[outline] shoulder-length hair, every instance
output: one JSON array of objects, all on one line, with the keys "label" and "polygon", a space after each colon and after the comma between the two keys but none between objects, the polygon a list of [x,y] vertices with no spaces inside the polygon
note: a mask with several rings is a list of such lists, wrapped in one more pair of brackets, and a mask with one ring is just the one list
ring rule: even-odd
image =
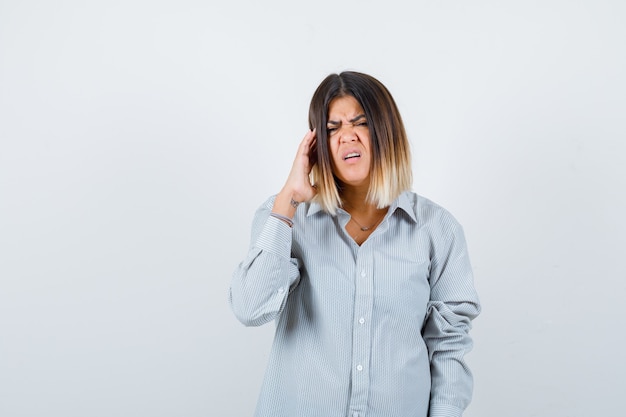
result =
[{"label": "shoulder-length hair", "polygon": [[343,205],[341,194],[341,184],[333,172],[329,148],[327,127],[329,106],[332,100],[340,97],[351,96],[357,100],[363,109],[367,120],[371,142],[372,158],[370,169],[370,183],[367,198],[368,202],[382,208],[389,206],[401,193],[410,189],[412,185],[412,173],[410,147],[403,123],[395,102],[386,87],[376,79],[366,74],[350,71],[330,75],[323,80],[314,93],[309,107],[309,128],[317,130],[317,162],[311,171],[311,179],[316,186],[318,192],[315,199],[324,210],[334,215],[337,209]]}]

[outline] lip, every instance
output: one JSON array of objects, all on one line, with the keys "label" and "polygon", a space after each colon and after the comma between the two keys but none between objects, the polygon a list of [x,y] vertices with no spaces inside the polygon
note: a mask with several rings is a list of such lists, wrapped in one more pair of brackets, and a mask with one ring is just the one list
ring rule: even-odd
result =
[{"label": "lip", "polygon": [[[344,162],[349,162],[354,160],[358,160],[362,157],[362,153],[360,150],[354,149],[349,149],[351,150],[346,150],[342,155],[341,157]],[[354,155],[352,154],[356,154],[359,156],[353,156],[348,159],[347,159],[350,155]]]}]

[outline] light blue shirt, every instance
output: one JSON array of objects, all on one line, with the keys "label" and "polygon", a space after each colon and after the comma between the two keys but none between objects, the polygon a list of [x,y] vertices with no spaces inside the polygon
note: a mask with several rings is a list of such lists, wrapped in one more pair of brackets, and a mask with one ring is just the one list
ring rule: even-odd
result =
[{"label": "light blue shirt", "polygon": [[276,320],[276,333],[255,417],[459,417],[471,400],[473,381],[463,357],[473,346],[468,333],[480,309],[462,228],[446,210],[427,199],[405,191],[390,207],[384,219],[360,247],[344,229],[351,216],[340,208],[336,216],[328,215],[317,203],[301,204],[296,211],[293,228],[270,214],[274,199],[270,198],[256,213],[248,255],[234,272],[230,289],[230,304],[237,318],[247,326],[256,326]]}]

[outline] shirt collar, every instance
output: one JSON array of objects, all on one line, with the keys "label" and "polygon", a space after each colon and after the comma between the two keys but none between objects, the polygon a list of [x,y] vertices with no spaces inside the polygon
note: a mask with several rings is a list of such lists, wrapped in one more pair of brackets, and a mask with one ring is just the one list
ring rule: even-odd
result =
[{"label": "shirt collar", "polygon": [[398,198],[394,201],[390,207],[390,211],[393,213],[398,209],[402,210],[412,219],[414,223],[418,223],[417,217],[415,212],[415,208],[411,201],[410,195],[410,191],[405,191],[398,196]]},{"label": "shirt collar", "polygon": [[311,202],[309,205],[307,212],[307,217],[311,216],[323,210],[320,204],[315,202]]},{"label": "shirt collar", "polygon": [[[398,209],[402,210],[416,223],[418,222],[413,205],[411,202],[408,191],[404,191],[406,192],[401,193],[391,205],[390,208],[390,212],[393,213]],[[307,217],[315,214],[323,210],[320,204],[312,201],[309,205],[307,212]]]}]

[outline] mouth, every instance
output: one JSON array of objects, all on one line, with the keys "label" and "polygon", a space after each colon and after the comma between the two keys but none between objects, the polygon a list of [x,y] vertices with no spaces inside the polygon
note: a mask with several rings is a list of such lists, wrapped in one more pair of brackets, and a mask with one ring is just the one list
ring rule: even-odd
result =
[{"label": "mouth", "polygon": [[343,159],[344,161],[355,158],[359,158],[361,155],[360,153],[356,152],[351,152],[347,154],[343,157]]}]

